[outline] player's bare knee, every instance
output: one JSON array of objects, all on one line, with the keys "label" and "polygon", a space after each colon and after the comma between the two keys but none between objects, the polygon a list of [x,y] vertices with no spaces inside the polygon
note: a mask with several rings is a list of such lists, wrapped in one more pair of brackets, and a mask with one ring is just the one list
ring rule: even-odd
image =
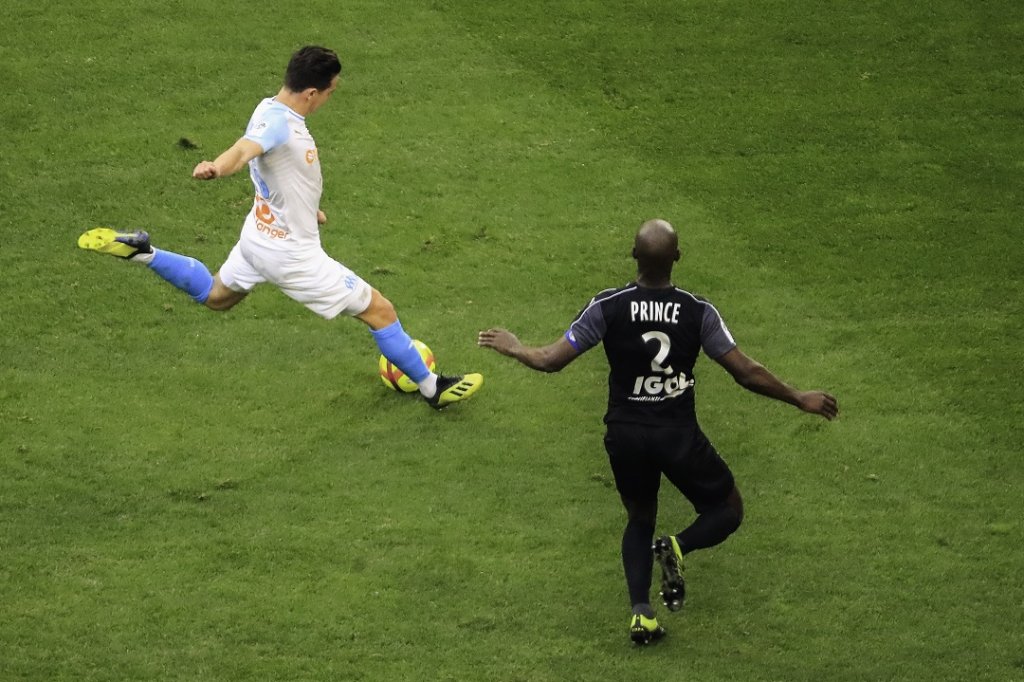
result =
[{"label": "player's bare knee", "polygon": [[375,312],[378,317],[397,320],[397,313],[394,306],[391,301],[382,295],[381,295],[376,299]]},{"label": "player's bare knee", "polygon": [[236,291],[226,286],[222,281],[219,273],[214,275],[214,280],[210,289],[202,303],[209,309],[215,311],[225,311],[231,308],[242,300],[247,296],[247,292],[242,292]]},{"label": "player's bare knee", "polygon": [[208,298],[204,303],[204,304],[208,309],[219,312],[225,311],[231,308],[234,304],[225,300]]},{"label": "player's bare knee", "polygon": [[245,298],[246,293],[234,291],[226,288],[220,289],[215,288],[203,303],[208,309],[219,312],[228,310]]},{"label": "player's bare knee", "polygon": [[381,329],[390,325],[397,321],[397,313],[392,303],[377,290],[373,288],[370,303],[366,310],[356,316],[356,318],[361,320],[373,329]]}]

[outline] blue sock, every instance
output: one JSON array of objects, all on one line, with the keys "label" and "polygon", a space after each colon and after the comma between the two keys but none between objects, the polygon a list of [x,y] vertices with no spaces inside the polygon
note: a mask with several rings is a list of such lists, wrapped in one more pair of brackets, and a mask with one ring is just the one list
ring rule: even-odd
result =
[{"label": "blue sock", "polygon": [[430,375],[430,371],[425,364],[417,349],[413,345],[411,337],[404,330],[399,320],[379,330],[370,330],[382,354],[387,358],[414,382],[420,383]]},{"label": "blue sock", "polygon": [[204,303],[207,299],[214,283],[214,279],[204,264],[194,258],[159,249],[155,249],[154,257],[148,266],[161,277],[176,287],[186,292],[198,303]]}]

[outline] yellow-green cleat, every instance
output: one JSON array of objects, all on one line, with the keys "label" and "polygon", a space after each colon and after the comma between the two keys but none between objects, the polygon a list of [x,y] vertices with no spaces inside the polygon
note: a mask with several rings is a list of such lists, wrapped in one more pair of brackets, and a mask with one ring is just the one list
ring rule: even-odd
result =
[{"label": "yellow-green cleat", "polygon": [[427,402],[435,409],[441,410],[448,405],[469,398],[482,386],[483,376],[478,373],[471,373],[460,376],[438,376],[436,394],[431,398],[426,398]]},{"label": "yellow-green cleat", "polygon": [[666,632],[664,628],[660,626],[656,618],[648,618],[640,614],[633,614],[630,618],[630,637],[633,642],[638,645],[646,645],[665,636]]},{"label": "yellow-green cleat", "polygon": [[92,250],[126,259],[130,259],[141,253],[152,253],[148,232],[140,231],[126,233],[118,232],[110,228],[102,227],[97,227],[82,234],[78,239],[78,246],[83,249]]},{"label": "yellow-green cleat", "polygon": [[684,603],[685,595],[685,583],[682,575],[683,563],[683,554],[675,536],[660,536],[655,540],[652,547],[655,558],[660,566],[662,574],[661,597],[666,607],[673,612],[681,609]]}]

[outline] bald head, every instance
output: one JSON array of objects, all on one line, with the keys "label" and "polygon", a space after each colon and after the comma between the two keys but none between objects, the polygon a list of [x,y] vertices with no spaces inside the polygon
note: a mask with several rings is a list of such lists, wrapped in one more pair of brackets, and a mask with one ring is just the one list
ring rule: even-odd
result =
[{"label": "bald head", "polygon": [[674,263],[679,260],[678,239],[676,233],[671,224],[664,220],[658,219],[652,219],[643,223],[637,232],[632,255],[637,261],[638,269],[641,279],[669,279]]}]

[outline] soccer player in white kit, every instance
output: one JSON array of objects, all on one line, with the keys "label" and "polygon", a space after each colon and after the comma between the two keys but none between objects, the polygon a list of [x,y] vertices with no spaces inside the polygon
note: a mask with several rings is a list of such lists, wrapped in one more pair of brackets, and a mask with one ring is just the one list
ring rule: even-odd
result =
[{"label": "soccer player in white kit", "polygon": [[288,65],[283,86],[275,97],[262,100],[253,113],[243,136],[213,161],[201,161],[192,172],[195,179],[208,180],[229,176],[247,166],[255,189],[254,205],[245,219],[240,238],[215,276],[195,258],[152,247],[146,231],[122,233],[106,227],[92,229],[79,237],[78,246],[145,264],[160,276],[212,310],[227,310],[241,301],[259,283],[270,282],[320,316],[330,320],[343,313],[366,322],[381,352],[415,383],[429,404],[437,409],[472,396],[482,384],[483,376],[475,373],[462,376],[438,376],[429,370],[399,321],[392,303],[348,268],[329,256],[321,246],[319,228],[328,219],[320,207],[322,179],[318,150],[306,126],[306,118],[326,102],[336,88],[342,67],[336,53],[325,48],[307,45],[293,55]]}]

